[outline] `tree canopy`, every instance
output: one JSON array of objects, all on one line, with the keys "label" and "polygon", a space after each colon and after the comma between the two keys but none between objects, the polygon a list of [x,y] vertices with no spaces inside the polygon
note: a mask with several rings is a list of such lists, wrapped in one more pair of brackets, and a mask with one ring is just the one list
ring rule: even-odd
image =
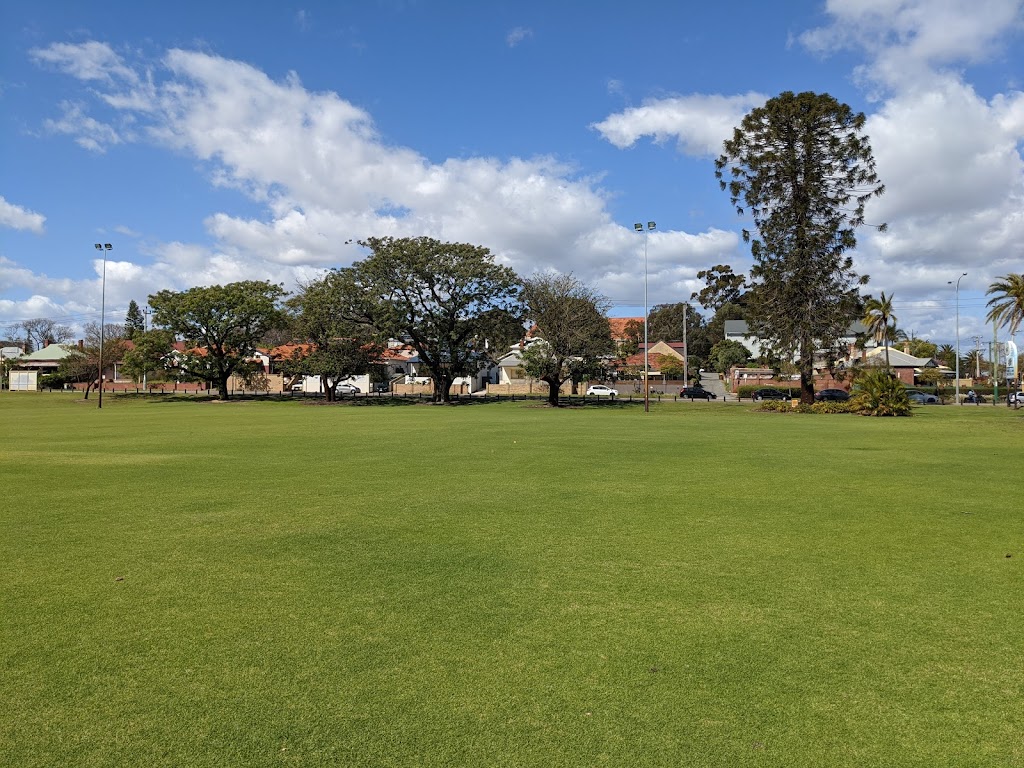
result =
[{"label": "tree canopy", "polygon": [[233,373],[242,375],[248,372],[257,343],[267,330],[280,322],[282,314],[277,304],[286,294],[281,286],[264,281],[242,281],[220,286],[196,287],[180,292],[164,290],[150,296],[149,303],[154,311],[154,324],[169,330],[194,348],[184,355],[181,366],[192,378],[215,382],[221,399],[229,399],[228,381]]},{"label": "tree canopy", "polygon": [[993,297],[986,303],[990,310],[987,316],[987,320],[1002,325],[1008,326],[1010,335],[1013,336],[1024,321],[1024,274],[1010,273],[998,279],[987,289],[986,294]]},{"label": "tree canopy", "polygon": [[862,321],[875,341],[884,345],[885,361],[886,368],[890,369],[889,344],[897,339],[896,317],[893,311],[892,302],[892,295],[887,296],[883,290],[879,298],[869,297],[864,301],[864,315]]},{"label": "tree canopy", "polygon": [[745,302],[747,285],[745,276],[741,274],[735,274],[730,265],[716,265],[708,269],[698,271],[697,278],[705,280],[705,288],[691,294],[691,299],[696,299],[703,307],[717,311],[727,304],[741,305]]},{"label": "tree canopy", "polygon": [[435,401],[449,402],[451,383],[457,378],[477,373],[487,362],[488,332],[496,328],[499,317],[519,319],[521,313],[519,298],[521,282],[513,270],[497,264],[488,248],[469,244],[441,242],[428,237],[402,238],[370,238],[359,243],[370,250],[370,256],[342,271],[351,282],[359,301],[347,316],[351,320],[371,324],[381,335],[408,338],[416,348],[423,366],[433,381]]},{"label": "tree canopy", "polygon": [[44,347],[48,342],[59,343],[65,343],[73,339],[73,329],[47,318],[33,318],[9,325],[7,329],[7,333],[18,339],[23,339],[25,347],[24,351],[27,354]]},{"label": "tree canopy", "polygon": [[293,375],[304,374],[319,376],[327,401],[334,401],[338,383],[351,376],[366,373],[379,358],[385,346],[370,324],[352,319],[360,300],[349,272],[333,271],[318,279],[302,285],[299,292],[288,300],[287,305],[292,313],[291,326],[298,340],[307,344],[296,347],[291,358],[278,362],[280,367]]},{"label": "tree canopy", "polygon": [[876,176],[874,159],[868,138],[862,133],[866,118],[827,94],[784,92],[746,115],[715,163],[716,176],[740,215],[750,215],[756,232],[743,231],[744,239],[750,243],[753,260],[747,322],[772,352],[784,357],[797,357],[801,381],[801,401],[813,402],[814,355],[820,349],[831,350],[861,312],[861,300],[857,288],[868,280],[857,275],[848,252],[856,246],[855,229],[864,223],[865,202],[885,191]]},{"label": "tree canopy", "polygon": [[523,300],[528,318],[536,327],[536,334],[542,339],[529,344],[522,354],[524,368],[530,376],[546,382],[549,387],[549,405],[558,406],[560,386],[571,378],[576,382],[589,375],[594,375],[600,371],[603,358],[614,353],[615,347],[607,318],[609,303],[605,298],[570,274],[539,273],[524,281]]},{"label": "tree canopy", "polygon": [[130,301],[127,311],[124,325],[126,334],[129,339],[134,340],[137,335],[145,332],[145,318],[136,301],[134,299]]}]

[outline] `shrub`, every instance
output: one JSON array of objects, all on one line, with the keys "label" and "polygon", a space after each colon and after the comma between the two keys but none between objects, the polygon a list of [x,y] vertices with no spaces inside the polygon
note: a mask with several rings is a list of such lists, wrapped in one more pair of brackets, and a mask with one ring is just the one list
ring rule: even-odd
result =
[{"label": "shrub", "polygon": [[855,380],[853,397],[849,402],[851,411],[862,415],[881,416],[911,416],[913,412],[904,385],[885,370],[870,370],[863,373]]},{"label": "shrub", "polygon": [[821,401],[815,403],[811,406],[813,413],[826,414],[840,414],[851,413],[851,408],[849,402],[831,401]]},{"label": "shrub", "polygon": [[781,401],[765,400],[760,402],[760,405],[754,410],[765,412],[790,412],[792,409],[791,405],[789,401]]}]

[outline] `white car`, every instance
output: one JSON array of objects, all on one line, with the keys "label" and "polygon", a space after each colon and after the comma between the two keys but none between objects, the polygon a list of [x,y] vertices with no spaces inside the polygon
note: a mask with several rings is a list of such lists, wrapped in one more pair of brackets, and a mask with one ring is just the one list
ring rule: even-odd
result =
[{"label": "white car", "polygon": [[356,386],[350,383],[339,383],[335,390],[337,394],[355,394],[360,393],[361,390]]},{"label": "white car", "polygon": [[605,396],[614,397],[618,395],[618,391],[607,386],[603,385],[590,385],[586,391],[586,396]]}]

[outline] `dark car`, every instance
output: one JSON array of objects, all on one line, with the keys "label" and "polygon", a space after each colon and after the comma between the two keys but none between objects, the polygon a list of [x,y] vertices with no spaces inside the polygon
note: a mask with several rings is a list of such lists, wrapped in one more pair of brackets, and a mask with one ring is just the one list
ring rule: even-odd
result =
[{"label": "dark car", "polygon": [[716,395],[700,387],[682,387],[679,393],[680,398],[686,398],[695,399],[699,398],[708,400],[712,399],[716,399]]},{"label": "dark car", "polygon": [[815,393],[814,397],[816,401],[834,401],[843,402],[849,400],[850,396],[846,391],[839,389],[824,389]]},{"label": "dark car", "polygon": [[940,402],[937,396],[916,390],[911,390],[906,390],[908,398],[911,403],[920,405],[929,404],[937,404]]},{"label": "dark car", "polygon": [[790,399],[790,395],[786,392],[782,390],[771,388],[763,388],[753,391],[752,396],[753,400],[757,401],[766,400],[786,400]]}]

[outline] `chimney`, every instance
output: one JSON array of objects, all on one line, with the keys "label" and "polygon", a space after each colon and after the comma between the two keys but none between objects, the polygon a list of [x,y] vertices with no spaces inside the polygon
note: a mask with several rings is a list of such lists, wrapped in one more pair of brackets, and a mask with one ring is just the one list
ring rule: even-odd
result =
[{"label": "chimney", "polygon": [[84,340],[80,339],[79,341],[78,339],[77,346],[79,351],[84,351]]},{"label": "chimney", "polygon": [[903,351],[904,353],[909,355],[910,353],[910,347],[909,342],[904,342],[903,347]]}]

